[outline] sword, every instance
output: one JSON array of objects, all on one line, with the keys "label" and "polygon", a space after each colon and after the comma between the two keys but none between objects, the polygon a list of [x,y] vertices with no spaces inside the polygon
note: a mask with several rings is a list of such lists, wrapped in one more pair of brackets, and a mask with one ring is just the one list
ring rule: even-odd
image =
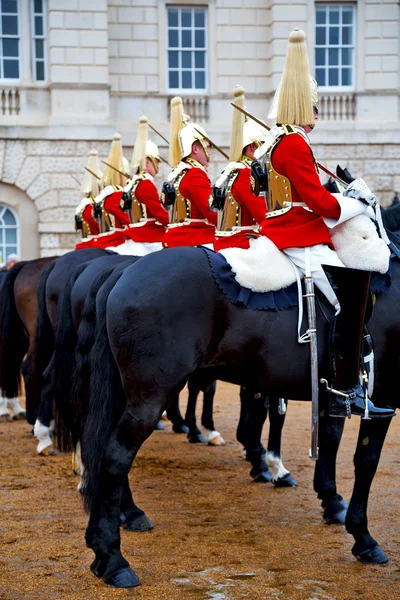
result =
[{"label": "sword", "polygon": [[316,319],[315,296],[313,280],[310,274],[307,272],[304,278],[305,288],[305,297],[307,301],[307,308],[309,328],[307,332],[310,343],[311,380],[312,400],[311,442],[311,447],[309,453],[309,457],[313,460],[317,460],[319,455],[318,440],[319,406],[319,392],[318,369],[318,355],[317,342]]},{"label": "sword", "polygon": [[96,178],[99,180],[101,180],[101,177],[100,177],[90,169],[88,167],[84,167],[86,170]]},{"label": "sword", "polygon": [[148,122],[148,126],[160,137],[168,144],[166,145],[170,145],[169,141],[157,130],[149,123]]},{"label": "sword", "polygon": [[121,171],[117,168],[113,166],[107,162],[106,161],[102,161],[103,163],[104,164],[108,166],[119,173],[120,174],[127,178],[127,179],[131,179],[131,176],[128,174]]},{"label": "sword", "polygon": [[71,173],[68,174],[75,180],[75,181],[80,187],[81,185],[81,184],[77,177],[76,177]]},{"label": "sword", "polygon": [[214,147],[215,149],[229,161],[229,156],[218,146],[208,137],[195,127],[194,128],[205,140],[209,142],[210,146]]},{"label": "sword", "polygon": [[[263,122],[244,109],[233,103],[231,103],[232,106],[253,120],[265,129],[269,131],[272,129]],[[317,162],[318,169],[319,168],[346,188],[348,187],[348,184],[320,163]]]}]

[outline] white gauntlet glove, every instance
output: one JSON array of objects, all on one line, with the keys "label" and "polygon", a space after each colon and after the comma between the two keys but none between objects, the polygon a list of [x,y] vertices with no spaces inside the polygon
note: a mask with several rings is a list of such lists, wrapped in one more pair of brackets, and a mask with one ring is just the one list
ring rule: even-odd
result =
[{"label": "white gauntlet glove", "polygon": [[376,223],[378,227],[380,237],[382,238],[387,245],[389,245],[390,241],[386,233],[382,220],[380,207],[378,199],[376,197],[366,184],[362,178],[356,178],[348,187],[343,194],[346,197],[350,197],[358,200],[367,205],[364,213]]}]

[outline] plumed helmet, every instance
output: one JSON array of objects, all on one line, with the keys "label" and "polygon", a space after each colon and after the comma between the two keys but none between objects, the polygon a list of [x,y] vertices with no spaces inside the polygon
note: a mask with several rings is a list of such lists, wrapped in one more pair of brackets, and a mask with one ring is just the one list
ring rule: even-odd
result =
[{"label": "plumed helmet", "polygon": [[[245,147],[253,143],[260,145],[265,142],[272,139],[267,129],[263,127],[251,119],[247,117],[239,110],[233,108],[232,129],[229,159],[232,162],[240,161]],[[244,88],[240,86],[236,86],[234,93],[234,104],[243,109],[245,108],[245,92]]]},{"label": "plumed helmet", "polygon": [[299,29],[295,29],[290,33],[289,42],[283,74],[279,85],[269,114],[269,118],[276,118],[276,123],[283,123],[299,125],[314,125],[314,116],[313,105],[315,106],[318,100],[318,88],[316,83],[311,76],[310,72],[305,33]]},{"label": "plumed helmet", "polygon": [[[98,158],[98,153],[95,149],[91,149],[89,157],[87,167],[91,172],[85,170],[85,174],[80,188],[81,196],[84,197],[96,197],[100,191],[100,181],[102,177],[102,173],[100,169]],[[94,173],[95,175],[91,174]]]},{"label": "plumed helmet", "polygon": [[176,97],[171,100],[171,123],[170,146],[170,163],[174,168],[184,158],[191,154],[192,150],[192,146],[194,142],[199,141],[205,149],[204,143],[205,137],[207,137],[205,130],[198,124],[189,122],[189,117],[184,115],[182,98]]},{"label": "plumed helmet", "polygon": [[[106,187],[107,185],[122,186],[126,184],[126,178],[117,171],[125,173],[126,169],[124,162],[123,151],[121,141],[121,135],[118,133],[114,133],[113,139],[107,161],[111,167],[106,165],[104,169],[101,184],[102,187]],[[115,167],[118,171],[112,168]]]},{"label": "plumed helmet", "polygon": [[160,160],[158,147],[152,140],[148,139],[148,119],[146,116],[142,116],[139,121],[139,128],[133,152],[131,165],[133,173],[135,173],[139,170],[145,170],[146,164],[146,158],[149,158],[152,162],[157,173],[158,169],[158,163]]}]

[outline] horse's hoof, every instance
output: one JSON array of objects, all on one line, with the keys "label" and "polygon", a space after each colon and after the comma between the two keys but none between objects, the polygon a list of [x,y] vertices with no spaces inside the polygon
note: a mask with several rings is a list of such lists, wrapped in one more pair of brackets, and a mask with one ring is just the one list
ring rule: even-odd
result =
[{"label": "horse's hoof", "polygon": [[155,527],[145,514],[144,514],[132,519],[127,520],[126,518],[122,521],[122,526],[125,530],[133,532],[142,532],[151,531]]},{"label": "horse's hoof", "polygon": [[385,564],[389,562],[389,559],[385,553],[381,549],[378,544],[374,547],[364,551],[360,552],[357,551],[357,544],[355,544],[352,549],[353,554],[361,563],[368,564]]},{"label": "horse's hoof", "polygon": [[216,431],[211,431],[213,432],[210,432],[207,438],[207,444],[211,446],[223,446],[225,445],[225,441],[220,434]]},{"label": "horse's hoof", "polygon": [[342,510],[335,513],[331,513],[328,511],[324,511],[323,517],[324,521],[327,525],[345,525],[345,521],[347,513],[347,507],[346,509],[342,509]]},{"label": "horse's hoof", "polygon": [[174,433],[181,434],[188,434],[189,432],[189,428],[184,424],[179,424],[177,425],[173,425],[172,429]]},{"label": "horse's hoof", "polygon": [[21,420],[26,420],[26,414],[25,412],[21,412],[14,415],[13,414],[12,420],[16,420],[14,421]]},{"label": "horse's hoof", "polygon": [[155,427],[155,430],[158,431],[164,431],[165,429],[165,427],[161,421],[159,421]]},{"label": "horse's hoof", "polygon": [[253,468],[251,472],[250,471],[250,476],[253,478],[254,482],[261,483],[268,483],[272,481],[273,476],[271,472],[272,471],[267,470],[263,471],[260,473],[256,472]]},{"label": "horse's hoof", "polygon": [[47,446],[40,451],[38,449],[38,454],[41,456],[57,456],[58,454],[56,450],[54,448],[52,444],[49,446]]},{"label": "horse's hoof", "polygon": [[134,572],[130,567],[126,567],[109,576],[104,578],[105,583],[112,587],[119,588],[129,588],[134,587],[140,585],[139,579]]},{"label": "horse's hoof", "polygon": [[12,422],[13,420],[13,418],[8,414],[2,414],[4,415],[0,415],[0,422]]},{"label": "horse's hoof", "polygon": [[204,443],[207,441],[201,433],[196,433],[194,434],[188,434],[187,438],[188,438],[189,443]]},{"label": "horse's hoof", "polygon": [[290,473],[288,473],[273,482],[275,487],[279,487],[283,488],[292,487],[290,488],[297,487],[297,483]]}]

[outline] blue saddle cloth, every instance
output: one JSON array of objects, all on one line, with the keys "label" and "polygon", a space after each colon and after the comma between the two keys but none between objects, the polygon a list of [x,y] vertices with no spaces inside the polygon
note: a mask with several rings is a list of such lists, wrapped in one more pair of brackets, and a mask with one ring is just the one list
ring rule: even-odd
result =
[{"label": "blue saddle cloth", "polygon": [[229,301],[236,305],[255,310],[283,310],[298,305],[298,296],[297,283],[279,291],[262,293],[254,292],[248,288],[243,287],[235,280],[235,274],[223,255],[207,248],[199,246],[205,252],[209,262],[214,279],[219,288]]}]

